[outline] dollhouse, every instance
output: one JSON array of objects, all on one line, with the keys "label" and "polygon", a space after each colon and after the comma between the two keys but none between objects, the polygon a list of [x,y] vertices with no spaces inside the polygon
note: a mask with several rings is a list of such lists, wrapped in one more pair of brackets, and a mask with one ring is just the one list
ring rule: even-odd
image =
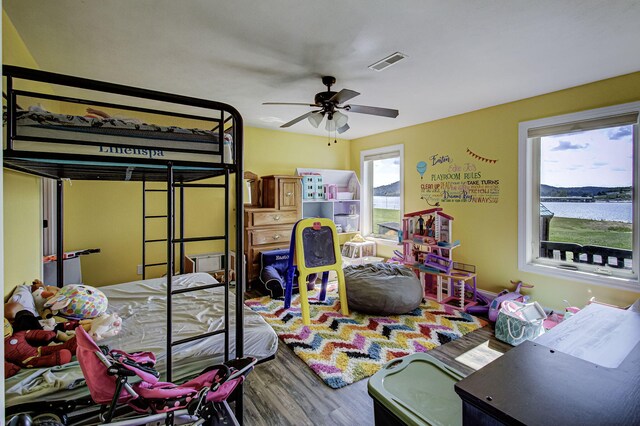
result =
[{"label": "dollhouse", "polygon": [[444,213],[442,208],[434,208],[405,214],[403,218],[402,236],[402,240],[404,252],[404,261],[405,265],[423,264],[428,253],[432,253],[452,260],[452,250],[459,245],[459,241],[452,242],[452,223],[454,218]]},{"label": "dollhouse", "polygon": [[[403,262],[406,266],[413,268],[423,284],[425,297],[447,304],[457,309],[463,310],[470,306],[475,305],[476,295],[476,279],[475,268],[456,268],[452,255],[454,249],[460,246],[460,242],[452,240],[452,225],[454,218],[444,213],[440,207],[404,214],[402,226]],[[470,290],[473,298],[465,300],[465,295]]]}]

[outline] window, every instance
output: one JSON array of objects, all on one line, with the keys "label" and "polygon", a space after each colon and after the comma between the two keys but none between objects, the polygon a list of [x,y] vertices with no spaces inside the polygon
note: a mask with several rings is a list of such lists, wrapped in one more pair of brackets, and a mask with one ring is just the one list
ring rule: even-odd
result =
[{"label": "window", "polygon": [[638,202],[639,174],[638,118],[640,110],[640,102],[627,104],[519,123],[519,266],[520,270],[603,285],[636,290],[640,289],[638,278],[640,252],[638,231],[640,226]]},{"label": "window", "polygon": [[362,196],[362,228],[364,235],[397,241],[401,228],[403,205],[403,145],[396,145],[383,148],[361,151]]}]

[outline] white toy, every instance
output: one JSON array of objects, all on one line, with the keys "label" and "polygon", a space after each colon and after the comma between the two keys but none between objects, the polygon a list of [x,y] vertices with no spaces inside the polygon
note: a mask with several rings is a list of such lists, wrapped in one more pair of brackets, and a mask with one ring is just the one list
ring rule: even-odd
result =
[{"label": "white toy", "polygon": [[[118,334],[122,327],[122,320],[116,313],[108,314],[104,313],[99,316],[90,320],[81,320],[80,323],[87,332],[93,339],[95,341],[99,341],[105,338],[114,336]],[[87,329],[87,325],[90,325],[89,329]]]}]

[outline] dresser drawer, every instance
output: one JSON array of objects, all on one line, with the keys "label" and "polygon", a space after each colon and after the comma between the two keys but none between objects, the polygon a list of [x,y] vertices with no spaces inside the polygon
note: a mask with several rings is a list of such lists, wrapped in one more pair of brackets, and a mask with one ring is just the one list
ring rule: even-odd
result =
[{"label": "dresser drawer", "polygon": [[278,243],[280,244],[275,244],[267,246],[252,247],[249,251],[249,258],[252,259],[252,262],[259,266],[260,262],[260,256],[262,252],[279,249],[289,249],[289,243]]},{"label": "dresser drawer", "polygon": [[254,227],[287,224],[294,224],[299,218],[296,210],[289,210],[287,211],[275,211],[261,212],[259,211],[251,212],[249,220],[249,224]]},{"label": "dresser drawer", "polygon": [[250,244],[253,246],[285,242],[289,242],[291,237],[292,226],[288,226],[286,227],[278,227],[262,229],[257,229],[249,230],[248,233],[250,240]]}]

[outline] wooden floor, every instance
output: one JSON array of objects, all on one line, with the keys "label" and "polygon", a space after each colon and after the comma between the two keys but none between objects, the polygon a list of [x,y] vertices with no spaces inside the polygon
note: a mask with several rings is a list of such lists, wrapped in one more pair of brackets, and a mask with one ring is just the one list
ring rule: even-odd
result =
[{"label": "wooden floor", "polygon": [[[244,388],[244,424],[248,426],[271,425],[374,425],[373,403],[367,392],[367,378],[338,390],[330,389],[311,369],[280,341],[277,354],[274,360],[258,365],[249,376]],[[489,340],[491,348],[504,352],[512,347],[495,340],[492,327],[487,326],[449,343],[430,351],[432,355],[466,375],[473,373],[472,369],[456,362],[454,358],[479,344]]]}]

